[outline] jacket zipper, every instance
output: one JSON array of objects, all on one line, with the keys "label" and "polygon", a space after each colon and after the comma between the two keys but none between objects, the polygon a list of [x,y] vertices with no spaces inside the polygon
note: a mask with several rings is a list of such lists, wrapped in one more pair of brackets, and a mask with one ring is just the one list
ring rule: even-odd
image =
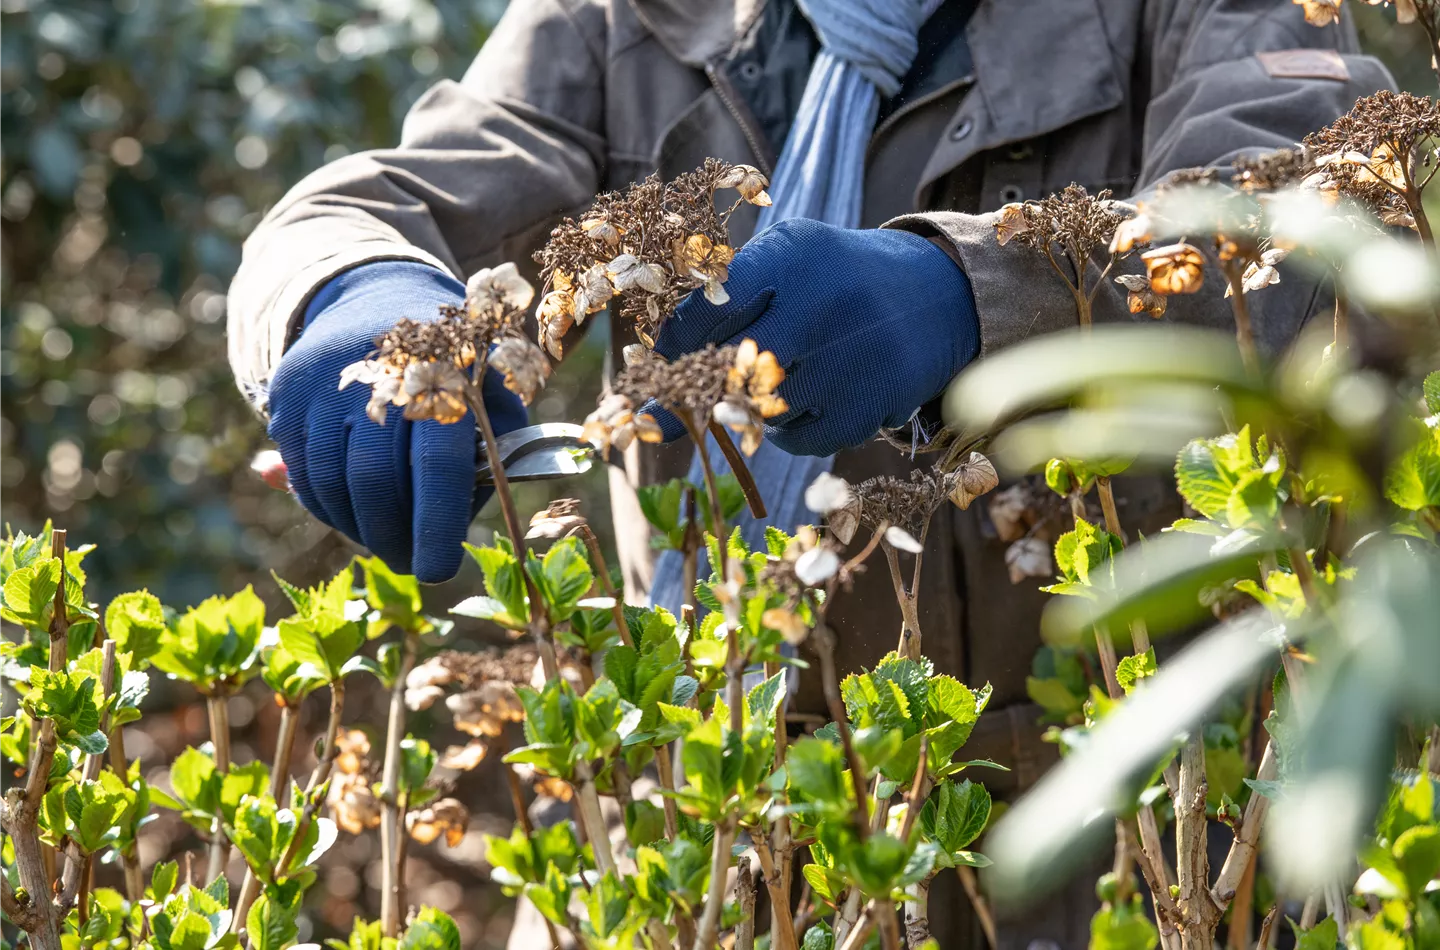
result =
[{"label": "jacket zipper", "polygon": [[766,157],[770,150],[767,146],[767,141],[762,133],[752,125],[748,112],[738,104],[736,95],[728,80],[712,62],[705,66],[707,76],[720,99],[739,126],[762,172],[768,177],[774,173]]},{"label": "jacket zipper", "polygon": [[866,153],[867,163],[883,134],[890,130],[900,119],[923,106],[960,88],[974,84],[975,78],[973,73],[954,80],[906,104],[890,115],[876,127],[867,146]]}]

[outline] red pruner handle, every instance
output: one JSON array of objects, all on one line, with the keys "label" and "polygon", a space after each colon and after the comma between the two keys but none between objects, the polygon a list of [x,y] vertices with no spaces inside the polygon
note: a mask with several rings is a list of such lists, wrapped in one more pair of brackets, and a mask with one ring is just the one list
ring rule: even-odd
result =
[{"label": "red pruner handle", "polygon": [[272,488],[281,491],[292,492],[286,464],[278,451],[273,449],[267,449],[257,453],[251,462],[251,469],[268,485]]}]

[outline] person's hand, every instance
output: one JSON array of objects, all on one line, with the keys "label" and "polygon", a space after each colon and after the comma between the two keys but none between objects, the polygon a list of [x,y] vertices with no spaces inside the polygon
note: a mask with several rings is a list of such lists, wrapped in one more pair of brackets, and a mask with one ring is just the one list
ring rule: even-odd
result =
[{"label": "person's hand", "polygon": [[[307,309],[305,330],[279,362],[269,391],[270,437],[276,442],[299,500],[314,516],[368,548],[394,569],[431,583],[446,580],[458,571],[470,520],[491,493],[476,491],[477,429],[472,414],[451,425],[404,420],[401,409],[391,406],[383,427],[367,418],[368,386],[337,388],[342,368],[368,355],[376,338],[402,317],[421,320],[437,316],[440,304],[458,305],[465,289],[450,276],[422,263],[384,262],[359,266],[334,278],[320,289]],[[483,397],[497,435],[527,424],[523,403],[490,371],[483,382]]]},{"label": "person's hand", "polygon": [[[790,408],[767,422],[766,433],[776,446],[791,454],[825,456],[864,443],[881,428],[904,426],[916,409],[935,397],[979,351],[979,331],[969,281],[948,254],[921,236],[897,230],[847,230],[809,220],[793,218],[762,232],[736,254],[724,286],[730,301],[717,307],[693,292],[663,325],[654,350],[669,360],[712,343],[725,344],[753,338],[761,349],[772,351],[787,374],[778,391]],[[669,437],[680,435],[679,423],[667,413],[654,412]]]}]

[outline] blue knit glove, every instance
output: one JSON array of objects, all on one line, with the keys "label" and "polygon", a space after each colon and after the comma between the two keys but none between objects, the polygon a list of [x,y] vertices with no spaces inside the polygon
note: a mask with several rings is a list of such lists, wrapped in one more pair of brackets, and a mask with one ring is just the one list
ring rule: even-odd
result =
[{"label": "blue knit glove", "polygon": [[[669,360],[708,343],[736,343],[748,336],[774,354],[787,375],[778,390],[790,409],[768,421],[766,433],[777,447],[793,455],[827,456],[864,443],[882,427],[904,426],[916,409],[935,397],[979,351],[979,326],[968,278],[944,251],[923,237],[899,230],[848,230],[805,219],[788,219],[762,232],[735,254],[725,286],[730,301],[717,307],[693,292],[663,325],[655,350]],[[669,438],[684,431],[668,413],[654,412]]]},{"label": "blue knit glove", "polygon": [[[303,333],[278,364],[269,392],[270,432],[286,464],[291,483],[302,504],[317,518],[373,551],[397,572],[412,573],[425,583],[446,580],[458,571],[470,521],[491,492],[476,490],[477,431],[472,415],[452,425],[404,420],[400,408],[391,406],[384,426],[375,424],[364,414],[370,387],[337,388],[341,369],[372,351],[375,339],[403,316],[419,320],[436,317],[441,304],[459,304],[465,288],[446,273],[421,263],[391,261],[362,265],[334,277],[319,290],[307,308]],[[486,375],[482,393],[497,435],[527,425],[525,408],[492,371]]]}]

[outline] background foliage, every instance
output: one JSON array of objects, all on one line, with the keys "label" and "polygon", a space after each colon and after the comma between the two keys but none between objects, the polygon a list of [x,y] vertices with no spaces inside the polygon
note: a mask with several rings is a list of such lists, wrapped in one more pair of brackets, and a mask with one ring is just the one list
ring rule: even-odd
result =
[{"label": "background foliage", "polygon": [[[225,289],[239,261],[241,243],[265,210],[308,170],[347,152],[393,144],[408,106],[435,80],[459,77],[504,6],[503,0],[264,0],[253,2],[138,0],[51,3],[7,0],[3,7],[3,187],[0,210],[3,221],[3,333],[0,515],[17,529],[36,529],[49,517],[101,545],[90,573],[101,597],[126,586],[147,585],[169,603],[194,603],[218,589],[236,589],[272,568],[304,578],[338,564],[343,542],[306,518],[290,500],[265,488],[248,470],[248,459],[264,442],[264,431],[235,391],[224,355]],[[559,417],[571,393],[558,388],[536,412]]]}]

